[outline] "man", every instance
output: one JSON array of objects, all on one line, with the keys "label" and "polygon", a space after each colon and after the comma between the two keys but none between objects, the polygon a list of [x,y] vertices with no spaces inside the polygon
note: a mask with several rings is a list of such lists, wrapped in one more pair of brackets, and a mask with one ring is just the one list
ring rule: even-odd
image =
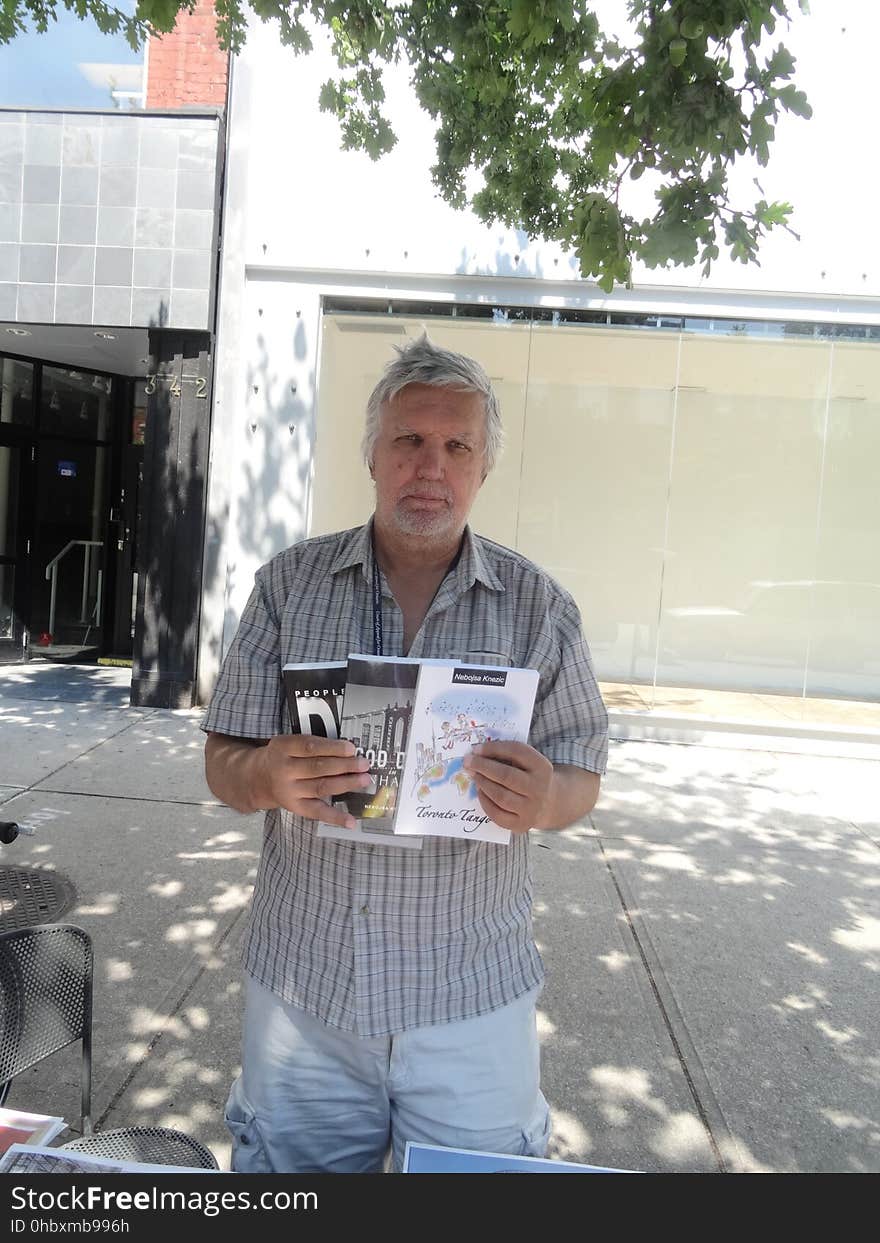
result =
[{"label": "man", "polygon": [[[247,985],[241,1074],[231,1088],[226,1119],[233,1134],[233,1169],[244,1172],[367,1172],[381,1169],[390,1143],[397,1170],[407,1141],[540,1156],[546,1151],[549,1110],[540,1089],[535,1007],[544,971],[532,936],[528,833],[572,824],[594,807],[607,752],[607,721],[573,599],[545,573],[521,556],[470,532],[467,514],[501,447],[500,413],[490,380],[477,362],[434,346],[424,336],[398,352],[369,399],[363,450],[376,489],[375,513],[367,526],[293,545],[262,568],[223,667],[204,725],[207,781],[217,797],[242,812],[268,811],[244,955]],[[368,786],[367,763],[349,742],[288,734],[280,669],[283,663],[339,660],[356,651],[537,668],[541,674],[529,744],[490,741],[475,747],[467,762],[486,814],[513,833],[509,846],[426,837],[421,850],[318,838],[315,821],[355,828],[357,823],[331,797]]]}]

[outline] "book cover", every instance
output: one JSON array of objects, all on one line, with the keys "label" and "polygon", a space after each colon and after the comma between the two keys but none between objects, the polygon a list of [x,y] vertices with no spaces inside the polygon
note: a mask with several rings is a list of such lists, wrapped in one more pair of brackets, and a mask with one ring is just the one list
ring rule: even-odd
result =
[{"label": "book cover", "polygon": [[[349,661],[299,663],[289,663],[281,667],[292,732],[335,739],[348,736],[341,732],[341,726]],[[421,838],[394,841],[391,832],[370,824],[363,824],[355,829],[318,822],[315,831],[317,836],[345,842],[366,841],[376,844],[421,848]],[[336,797],[333,801],[348,805],[349,795]],[[349,813],[360,819],[360,811],[354,810]],[[358,797],[355,793],[351,798],[357,802]]]},{"label": "book cover", "polygon": [[476,786],[461,762],[474,746],[489,741],[527,741],[539,678],[536,670],[429,660],[422,661],[394,827],[394,833],[445,836],[504,844],[510,841],[510,831],[491,822],[479,802]]},{"label": "book cover", "polygon": [[292,733],[319,736],[334,739],[339,739],[340,714],[346,679],[347,661],[321,663],[287,664],[281,667],[290,718]]},{"label": "book cover", "polygon": [[0,1107],[0,1155],[14,1145],[26,1145],[30,1146],[47,1144],[57,1135],[66,1128],[66,1122],[60,1117],[31,1113]]},{"label": "book cover", "polygon": [[406,1145],[402,1173],[443,1173],[458,1174],[477,1173],[481,1174],[502,1173],[570,1173],[575,1174],[632,1173],[636,1171],[523,1156],[444,1147],[416,1143],[408,1141]]},{"label": "book cover", "polygon": [[361,793],[345,794],[341,799],[351,815],[362,820],[364,829],[393,840],[396,809],[419,673],[419,662],[400,658],[351,654],[349,658],[340,732],[369,760],[372,783]]}]

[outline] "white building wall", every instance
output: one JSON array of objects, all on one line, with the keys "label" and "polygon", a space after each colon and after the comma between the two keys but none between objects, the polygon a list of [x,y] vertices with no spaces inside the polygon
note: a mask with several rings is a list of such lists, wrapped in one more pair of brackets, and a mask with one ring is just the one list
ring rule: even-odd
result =
[{"label": "white building wall", "polygon": [[388,80],[389,111],[400,141],[392,153],[375,163],[361,153],[341,152],[337,122],[317,110],[318,89],[328,74],[325,53],[297,59],[280,46],[274,27],[257,24],[232,71],[227,174],[200,672],[201,693],[208,693],[261,563],[308,532],[323,295],[342,295],[539,306],[576,307],[880,324],[880,258],[871,222],[877,195],[872,126],[873,53],[880,35],[880,13],[860,0],[813,0],[813,13],[778,35],[798,58],[798,84],[807,91],[816,114],[810,122],[786,117],[780,125],[770,168],[739,173],[748,195],[756,172],[766,197],[792,200],[800,242],[779,230],[766,241],[759,268],[719,261],[706,281],[697,267],[663,272],[636,271],[635,289],[607,295],[578,277],[576,264],[556,247],[503,228],[483,226],[468,212],[453,212],[433,194],[429,171],[433,156],[432,123],[414,104],[401,72]]}]

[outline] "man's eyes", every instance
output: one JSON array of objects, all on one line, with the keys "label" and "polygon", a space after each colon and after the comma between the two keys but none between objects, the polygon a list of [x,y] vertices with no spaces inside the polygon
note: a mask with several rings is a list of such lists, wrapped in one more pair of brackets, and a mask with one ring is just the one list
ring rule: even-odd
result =
[{"label": "man's eyes", "polygon": [[[404,434],[397,437],[397,442],[415,446],[420,446],[423,442],[423,438],[417,434]],[[447,442],[447,448],[456,453],[471,453],[471,445],[456,440]]]}]

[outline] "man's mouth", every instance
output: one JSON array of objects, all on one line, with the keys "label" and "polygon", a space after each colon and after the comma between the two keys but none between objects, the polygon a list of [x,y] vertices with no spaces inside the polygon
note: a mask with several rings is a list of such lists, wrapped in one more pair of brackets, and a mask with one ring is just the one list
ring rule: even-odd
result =
[{"label": "man's mouth", "polygon": [[446,507],[449,503],[449,498],[430,495],[408,493],[399,499],[416,505],[428,507]]}]

